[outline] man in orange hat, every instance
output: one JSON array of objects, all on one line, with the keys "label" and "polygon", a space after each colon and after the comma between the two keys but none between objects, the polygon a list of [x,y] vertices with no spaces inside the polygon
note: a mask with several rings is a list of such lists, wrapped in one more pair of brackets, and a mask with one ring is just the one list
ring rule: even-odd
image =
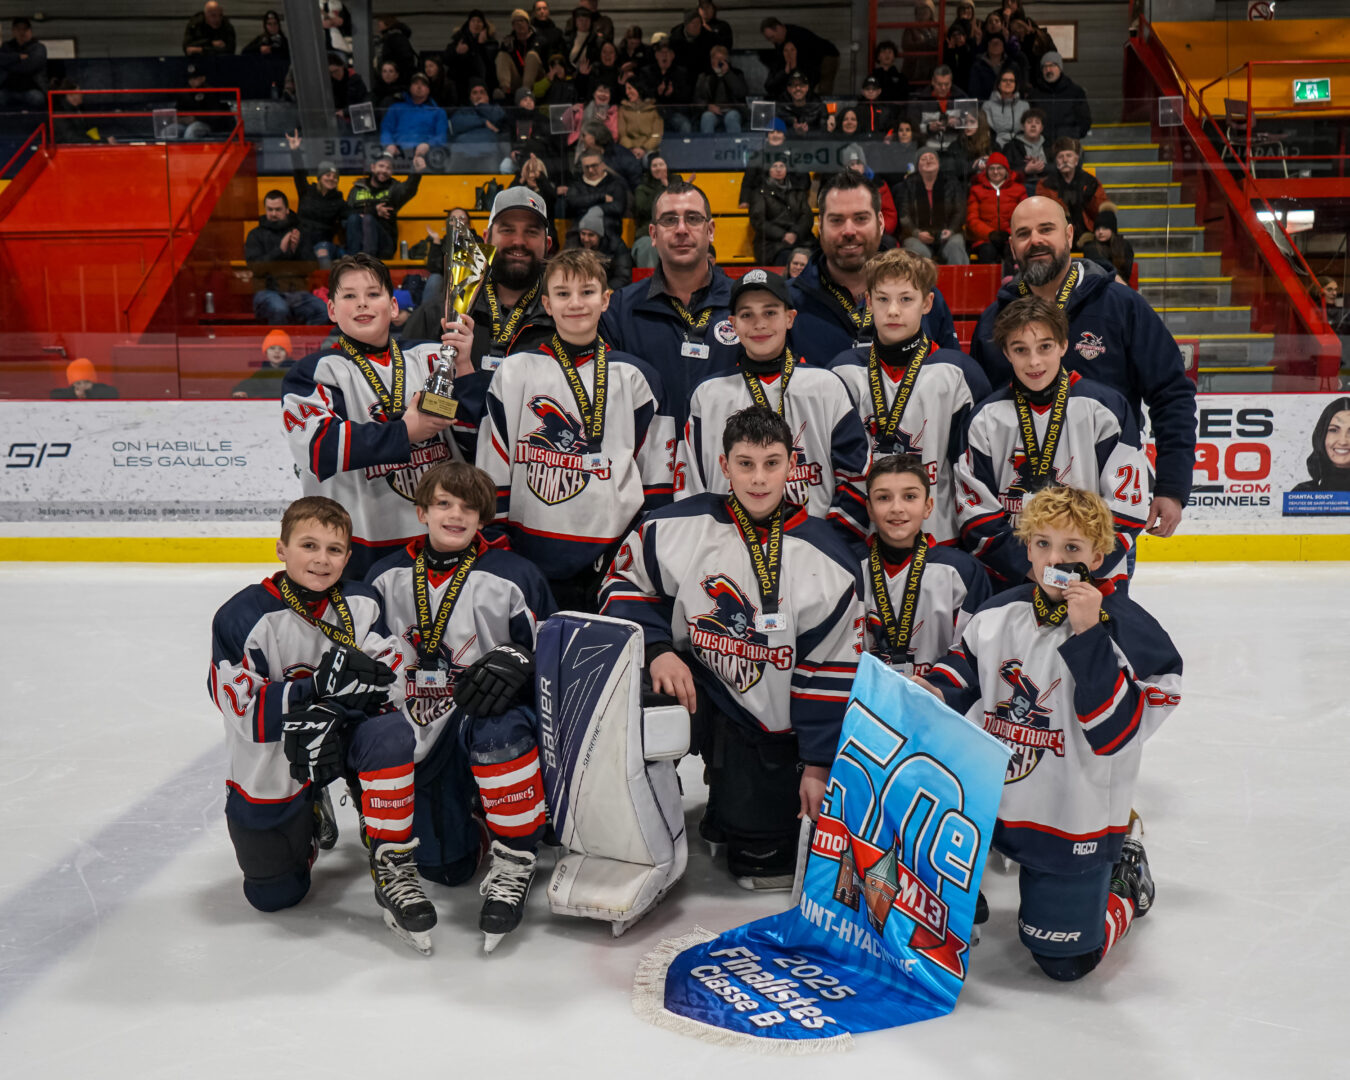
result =
[{"label": "man in orange hat", "polygon": [[119,394],[115,387],[99,382],[97,372],[92,362],[86,358],[77,358],[68,364],[66,370],[67,387],[52,389],[50,396],[54,399],[76,399],[85,400],[118,398]]}]

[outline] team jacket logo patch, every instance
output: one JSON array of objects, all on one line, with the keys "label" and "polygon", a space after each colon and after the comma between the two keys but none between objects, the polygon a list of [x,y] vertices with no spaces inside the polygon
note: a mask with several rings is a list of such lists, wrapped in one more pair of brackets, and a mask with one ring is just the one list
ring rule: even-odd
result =
[{"label": "team jacket logo patch", "polygon": [[540,426],[518,441],[515,450],[515,463],[526,465],[526,481],[529,488],[541,501],[553,505],[568,501],[585,489],[592,475],[607,481],[611,475],[608,462],[600,469],[586,469],[585,456],[589,449],[581,422],[553,397],[538,395],[530,399],[528,406],[540,421]]},{"label": "team jacket logo patch", "polygon": [[987,731],[1013,750],[1005,776],[1005,785],[1025,778],[1032,772],[1048,749],[1058,757],[1064,756],[1064,732],[1050,727],[1051,710],[1042,704],[1061,682],[1058,678],[1043,694],[1022,670],[1020,658],[1003,661],[999,670],[1000,678],[1012,688],[1010,697],[998,703],[994,711],[985,713],[984,726]]},{"label": "team jacket logo patch", "polygon": [[1103,338],[1086,330],[1082,332],[1079,342],[1075,343],[1074,350],[1086,360],[1094,360],[1107,352]]},{"label": "team jacket logo patch", "polygon": [[[365,477],[369,480],[383,477],[393,491],[408,501],[413,501],[417,485],[423,475],[435,465],[451,458],[450,448],[441,438],[436,437],[431,440],[413,445],[409,462],[371,466],[365,469]],[[371,406],[372,418],[384,417],[384,411],[377,403]]]},{"label": "team jacket logo patch", "polygon": [[712,609],[689,620],[688,627],[691,642],[700,660],[729,686],[744,694],[760,681],[766,662],[783,671],[790,670],[793,664],[791,646],[769,647],[767,635],[754,630],[757,609],[737,583],[725,574],[714,574],[703,579],[700,586],[712,601]]},{"label": "team jacket logo patch", "polygon": [[721,345],[733,346],[739,343],[740,339],[730,319],[724,319],[716,324],[714,328],[714,337]]},{"label": "team jacket logo patch", "polygon": [[796,434],[792,453],[793,459],[785,492],[786,499],[795,504],[804,506],[808,504],[812,487],[821,487],[823,475],[822,465],[809,460],[802,445],[806,426],[804,421]]}]

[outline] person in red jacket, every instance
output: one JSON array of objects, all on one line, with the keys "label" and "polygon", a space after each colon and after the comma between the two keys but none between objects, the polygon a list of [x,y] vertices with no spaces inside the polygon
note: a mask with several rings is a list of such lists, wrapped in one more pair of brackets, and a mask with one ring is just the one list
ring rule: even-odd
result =
[{"label": "person in red jacket", "polygon": [[971,187],[967,200],[966,231],[974,258],[981,264],[1003,263],[1006,267],[1010,261],[1010,226],[1013,209],[1028,196],[1027,188],[1015,177],[1004,154],[997,151],[989,155],[984,171],[978,175]]}]

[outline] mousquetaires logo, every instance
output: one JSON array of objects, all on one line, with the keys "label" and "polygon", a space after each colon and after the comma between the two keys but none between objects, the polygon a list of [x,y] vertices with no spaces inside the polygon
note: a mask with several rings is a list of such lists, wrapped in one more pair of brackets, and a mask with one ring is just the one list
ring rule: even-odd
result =
[{"label": "mousquetaires logo", "polygon": [[1023,671],[1021,659],[1004,660],[999,669],[1000,678],[1011,688],[1010,696],[997,704],[993,712],[985,712],[984,729],[1013,750],[1005,776],[1005,784],[1013,783],[1029,776],[1048,749],[1060,758],[1064,756],[1064,731],[1050,728],[1052,710],[1041,704],[1060,684],[1059,678],[1043,693]]},{"label": "mousquetaires logo", "polygon": [[711,610],[693,617],[688,624],[691,643],[702,661],[729,685],[744,695],[761,680],[766,663],[784,672],[793,667],[793,650],[791,646],[769,647],[766,635],[755,629],[756,606],[749,600],[744,590],[728,575],[719,573],[704,578],[700,585],[712,602]]},{"label": "mousquetaires logo", "polygon": [[608,462],[600,469],[587,468],[584,456],[589,448],[581,422],[556,399],[546,395],[538,395],[530,399],[528,407],[540,421],[540,426],[516,442],[515,463],[526,465],[527,486],[543,502],[554,505],[570,500],[584,490],[593,474],[603,481],[610,478]]}]

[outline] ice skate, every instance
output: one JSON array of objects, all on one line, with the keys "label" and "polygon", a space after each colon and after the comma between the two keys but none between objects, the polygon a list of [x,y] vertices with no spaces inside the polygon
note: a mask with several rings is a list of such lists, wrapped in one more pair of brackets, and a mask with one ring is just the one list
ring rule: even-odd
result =
[{"label": "ice skate", "polygon": [[340,798],[340,805],[346,806],[349,801],[354,805],[358,818],[359,835],[363,846],[369,850],[371,846],[370,839],[367,832],[360,791],[359,782],[349,781],[348,789]]},{"label": "ice skate", "polygon": [[326,851],[334,849],[339,837],[339,830],[332,802],[326,787],[320,787],[318,791],[318,795],[312,806],[315,820],[315,837],[319,848]]},{"label": "ice skate", "polygon": [[794,881],[794,874],[785,874],[781,875],[752,875],[738,876],[736,879],[738,886],[751,891],[791,891]]},{"label": "ice skate", "polygon": [[480,887],[480,894],[487,897],[480,912],[479,927],[485,936],[484,943],[485,952],[491,953],[506,934],[517,928],[520,923],[535,872],[536,856],[534,852],[514,850],[494,839],[491,846],[491,865]]},{"label": "ice skate", "polygon": [[1120,859],[1113,868],[1110,888],[1113,893],[1132,902],[1136,917],[1143,917],[1151,908],[1156,891],[1141,840],[1143,829],[1142,821],[1132,809],[1130,817],[1129,831],[1123,842]]},{"label": "ice skate", "polygon": [[971,945],[979,945],[981,938],[981,926],[989,920],[989,910],[986,898],[982,891],[978,891],[972,927]]},{"label": "ice skate", "polygon": [[405,843],[382,843],[373,850],[371,856],[371,874],[375,884],[375,896],[383,911],[385,923],[400,939],[425,955],[431,955],[432,947],[429,931],[436,925],[437,919],[435,908],[425,895],[417,875],[413,852],[418,843],[415,838]]}]

